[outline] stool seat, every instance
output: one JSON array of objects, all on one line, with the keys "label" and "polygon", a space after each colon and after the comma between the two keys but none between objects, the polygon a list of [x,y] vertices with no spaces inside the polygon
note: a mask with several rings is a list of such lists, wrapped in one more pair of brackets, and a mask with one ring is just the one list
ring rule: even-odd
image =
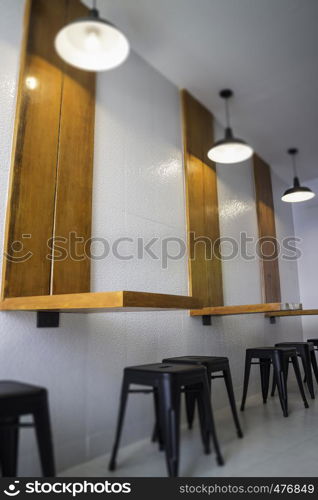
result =
[{"label": "stool seat", "polygon": [[41,462],[43,477],[55,477],[55,470],[52,439],[48,405],[48,396],[45,388],[17,381],[5,380],[0,382],[0,460],[2,475],[6,477],[16,477],[17,473],[17,465],[18,445],[19,437],[20,417],[29,414],[33,416],[33,424],[27,424],[28,427],[34,426],[36,433]]},{"label": "stool seat", "polygon": [[[315,394],[313,381],[312,368],[318,383],[318,368],[314,350],[314,343],[307,341],[308,342],[300,341],[302,342],[296,341],[294,342],[285,342],[274,344],[278,347],[294,347],[296,350],[298,355],[301,359],[305,375],[305,381],[312,399],[315,399]],[[275,380],[273,380],[272,396],[275,391]]]},{"label": "stool seat", "polygon": [[295,346],[296,348],[298,347],[307,346],[312,350],[314,349],[314,345],[311,341],[307,341],[305,342],[283,342],[275,344],[275,346],[282,347]]},{"label": "stool seat", "polygon": [[[210,393],[211,391],[211,380],[218,378],[223,378],[225,382],[232,413],[238,436],[238,437],[242,438],[243,436],[237,412],[229,361],[228,357],[212,356],[198,356],[185,356],[168,358],[163,360],[163,363],[176,363],[184,365],[196,363],[195,364],[203,366],[207,369],[208,378]],[[195,394],[186,392],[186,405],[188,425],[191,430],[193,424],[195,408],[196,398]],[[221,372],[221,374],[216,376],[212,375],[217,372]]]},{"label": "stool seat", "polygon": [[46,390],[44,388],[24,383],[17,381],[13,381],[9,380],[7,381],[0,381],[0,399],[7,398],[13,398],[28,395],[36,395]]},{"label": "stool seat", "polygon": [[204,368],[195,364],[189,365],[184,366],[176,364],[168,363],[164,361],[163,363],[159,363],[146,365],[141,365],[137,366],[127,367],[124,370],[128,372],[139,372],[143,373],[144,372],[158,374],[174,375],[178,376],[180,373],[183,377],[186,373],[196,373],[194,372],[200,373],[204,372]]},{"label": "stool seat", "polygon": [[311,341],[289,341],[287,342],[283,342],[275,344],[275,346],[278,345],[283,345],[281,346],[288,345],[304,345],[309,344],[307,343]]},{"label": "stool seat", "polygon": [[[289,361],[291,361],[293,365],[299,388],[305,407],[308,408],[308,404],[305,395],[298,363],[297,352],[296,347],[288,344],[287,346],[270,346],[250,348],[246,349],[245,370],[242,401],[241,406],[241,411],[244,411],[248,387],[251,364],[259,364],[260,368],[261,382],[263,399],[264,405],[267,401],[271,365],[273,368],[274,374],[273,381],[277,384],[279,396],[283,414],[286,418],[288,415],[287,385],[287,377]],[[259,360],[258,362],[251,362],[255,358]]]},{"label": "stool seat", "polygon": [[185,364],[195,364],[205,366],[210,373],[216,372],[220,371],[224,369],[229,365],[229,361],[227,357],[209,356],[183,356],[179,357],[175,357],[167,358],[162,361],[164,363],[168,362],[175,363],[180,364],[178,363]]},{"label": "stool seat", "polygon": [[180,385],[194,384],[197,377],[200,381],[203,376],[206,376],[206,368],[198,365],[188,365],[184,366],[170,363],[158,363],[154,364],[127,367],[124,369],[124,373],[129,377],[130,384],[143,385],[147,385],[155,387],[157,388],[162,378],[171,380]]},{"label": "stool seat", "polygon": [[314,338],[310,339],[307,339],[307,342],[309,342],[313,343],[315,347],[318,347],[318,338]]},{"label": "stool seat", "polygon": [[253,352],[256,358],[257,356],[258,351],[261,354],[266,354],[266,352],[271,353],[273,353],[273,351],[280,351],[284,353],[291,352],[295,352],[296,348],[288,347],[289,346],[284,347],[272,346],[264,346],[266,347],[248,348],[247,347],[246,352]]},{"label": "stool seat", "polygon": [[208,366],[212,368],[214,364],[219,363],[225,363],[229,362],[227,357],[212,356],[202,356],[198,355],[196,356],[184,356],[167,358],[163,360],[163,363],[169,362],[173,363],[194,364],[198,364]]},{"label": "stool seat", "polygon": [[314,346],[314,350],[317,351],[318,351],[318,338],[310,338],[312,339],[307,339],[307,342],[309,342],[313,344]]},{"label": "stool seat", "polygon": [[125,368],[123,380],[115,440],[109,465],[111,471],[116,468],[116,458],[120,440],[128,394],[134,392],[150,392],[148,391],[130,391],[130,384],[149,386],[153,387],[156,418],[158,433],[158,438],[161,448],[165,451],[167,467],[169,476],[175,477],[178,475],[179,457],[180,422],[180,398],[183,388],[189,388],[197,395],[199,402],[199,413],[201,425],[201,434],[206,453],[209,453],[210,434],[214,443],[217,459],[219,466],[224,463],[216,435],[212,410],[209,394],[207,371],[204,366],[189,364],[185,365],[169,363],[156,363],[129,367]]}]

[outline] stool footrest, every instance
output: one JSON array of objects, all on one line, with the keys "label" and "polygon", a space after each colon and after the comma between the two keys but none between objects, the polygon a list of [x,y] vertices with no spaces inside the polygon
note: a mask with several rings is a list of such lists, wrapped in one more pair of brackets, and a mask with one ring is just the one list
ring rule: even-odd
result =
[{"label": "stool footrest", "polygon": [[29,428],[34,428],[34,424],[32,423],[11,424],[9,424],[11,423],[0,423],[0,429],[12,429]]}]

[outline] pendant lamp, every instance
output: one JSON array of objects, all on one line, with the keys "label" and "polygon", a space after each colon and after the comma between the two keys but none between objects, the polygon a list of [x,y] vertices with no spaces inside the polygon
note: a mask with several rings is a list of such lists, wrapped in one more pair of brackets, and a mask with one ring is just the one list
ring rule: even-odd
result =
[{"label": "pendant lamp", "polygon": [[124,62],[128,56],[130,50],[128,41],[124,34],[115,26],[109,22],[99,17],[99,12],[96,7],[96,0],[93,0],[93,7],[90,11],[88,17],[79,18],[74,20],[62,28],[57,34],[55,40],[55,48],[58,54],[64,61],[73,66],[80,69],[90,71],[103,71],[115,68]]},{"label": "pendant lamp", "polygon": [[298,149],[294,148],[290,148],[287,152],[292,158],[292,162],[294,173],[294,178],[293,187],[286,190],[281,199],[285,202],[293,203],[306,201],[311,199],[315,197],[315,193],[308,188],[300,185],[300,182],[297,174],[295,157],[298,153]]},{"label": "pendant lamp", "polygon": [[243,162],[252,156],[253,150],[245,141],[234,136],[230,123],[228,101],[233,95],[233,91],[229,89],[224,89],[219,94],[221,98],[225,100],[226,122],[225,135],[224,139],[217,141],[208,152],[209,159],[216,163],[229,164]]}]

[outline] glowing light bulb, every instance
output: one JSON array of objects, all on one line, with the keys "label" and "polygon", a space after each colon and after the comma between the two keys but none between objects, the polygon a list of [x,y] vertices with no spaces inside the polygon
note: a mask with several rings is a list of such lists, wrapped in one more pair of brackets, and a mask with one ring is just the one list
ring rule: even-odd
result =
[{"label": "glowing light bulb", "polygon": [[86,49],[90,51],[93,51],[100,50],[101,46],[100,34],[98,30],[96,29],[88,29],[84,43]]}]

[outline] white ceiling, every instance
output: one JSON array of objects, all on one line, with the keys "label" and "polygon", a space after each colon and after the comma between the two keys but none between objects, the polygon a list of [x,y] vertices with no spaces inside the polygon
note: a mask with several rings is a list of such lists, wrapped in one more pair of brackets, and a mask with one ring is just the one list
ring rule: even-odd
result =
[{"label": "white ceiling", "polygon": [[300,149],[299,162],[300,178],[307,180],[318,176],[318,0],[97,0],[102,15],[119,26],[127,35],[135,51],[177,85],[186,88],[211,110],[220,121],[224,123],[223,103],[218,97],[218,91],[225,87],[232,88],[237,96],[232,103],[232,121],[235,133],[248,141],[272,166],[279,175],[287,179],[292,177],[289,159],[285,152],[288,147],[295,146]]}]

